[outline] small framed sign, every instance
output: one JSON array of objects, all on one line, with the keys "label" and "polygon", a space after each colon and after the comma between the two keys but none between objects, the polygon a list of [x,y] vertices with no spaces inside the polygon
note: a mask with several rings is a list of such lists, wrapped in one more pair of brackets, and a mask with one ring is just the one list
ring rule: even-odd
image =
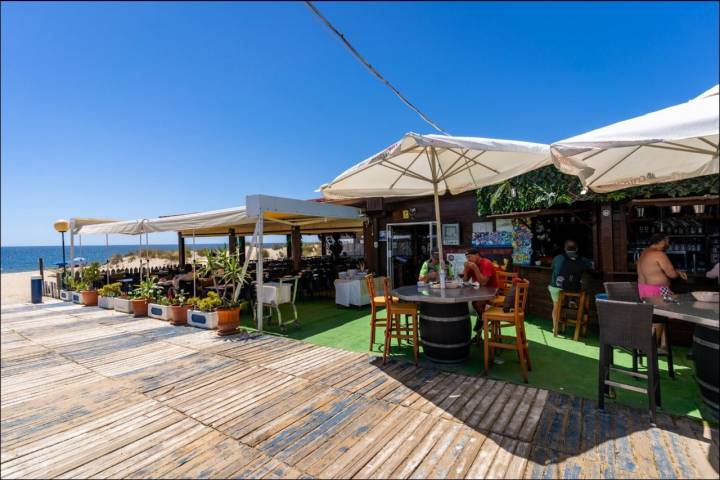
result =
[{"label": "small framed sign", "polygon": [[512,232],[513,230],[513,224],[511,219],[497,219],[495,225],[497,233],[498,232]]},{"label": "small framed sign", "polygon": [[473,223],[472,225],[473,229],[473,233],[484,233],[493,232],[494,230],[494,225],[492,221],[488,221],[486,222],[481,222]]},{"label": "small framed sign", "polygon": [[443,245],[460,245],[460,226],[458,222],[454,224],[443,224],[442,227],[443,228],[442,235],[442,241]]},{"label": "small framed sign", "polygon": [[378,233],[378,241],[383,241],[383,242],[387,240],[387,231],[385,230],[379,230]]}]

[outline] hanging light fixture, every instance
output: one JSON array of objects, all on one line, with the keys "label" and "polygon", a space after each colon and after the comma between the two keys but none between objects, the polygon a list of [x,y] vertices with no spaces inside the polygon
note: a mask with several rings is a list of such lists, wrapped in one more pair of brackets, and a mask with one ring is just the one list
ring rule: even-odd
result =
[{"label": "hanging light fixture", "polygon": [[680,206],[682,205],[675,205],[671,206],[671,212],[675,214],[680,213],[682,207]]},{"label": "hanging light fixture", "polygon": [[695,213],[699,215],[704,213],[705,209],[705,205],[703,204],[697,204],[692,206]]}]

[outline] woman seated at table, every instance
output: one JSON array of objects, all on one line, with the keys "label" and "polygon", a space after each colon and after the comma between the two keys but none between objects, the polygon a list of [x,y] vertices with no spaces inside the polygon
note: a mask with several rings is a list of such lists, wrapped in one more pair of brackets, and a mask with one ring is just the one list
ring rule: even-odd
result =
[{"label": "woman seated at table", "polygon": [[[422,264],[418,279],[419,281],[428,282],[439,281],[440,264],[439,257],[439,252],[436,248],[431,251],[431,257]],[[452,278],[454,274],[451,264],[445,264],[447,278]]]}]

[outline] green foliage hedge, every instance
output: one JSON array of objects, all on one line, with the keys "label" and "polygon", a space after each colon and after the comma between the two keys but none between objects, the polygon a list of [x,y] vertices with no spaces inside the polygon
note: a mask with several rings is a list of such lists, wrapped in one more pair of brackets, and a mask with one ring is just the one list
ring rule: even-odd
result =
[{"label": "green foliage hedge", "polygon": [[681,197],[694,195],[719,194],[719,175],[710,175],[674,182],[634,187],[600,195],[591,191],[581,196],[581,183],[577,177],[561,173],[553,166],[547,166],[493,186],[485,187],[477,190],[477,211],[479,216],[517,212],[548,208],[557,205],[568,205],[580,201],[624,201],[639,198],[666,197]]}]

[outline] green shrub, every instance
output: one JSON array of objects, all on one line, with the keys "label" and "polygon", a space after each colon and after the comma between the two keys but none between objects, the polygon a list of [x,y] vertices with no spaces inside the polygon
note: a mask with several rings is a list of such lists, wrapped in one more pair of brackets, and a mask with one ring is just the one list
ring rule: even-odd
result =
[{"label": "green shrub", "polygon": [[122,291],[121,290],[122,285],[119,281],[115,283],[111,283],[100,288],[98,292],[100,296],[109,297],[117,297],[121,296]]},{"label": "green shrub", "polygon": [[156,279],[150,277],[140,282],[137,288],[133,290],[132,294],[132,298],[139,299],[145,299],[150,302],[157,298],[161,294],[162,290],[156,283]]},{"label": "green shrub", "polygon": [[218,307],[222,305],[222,300],[216,292],[210,291],[207,297],[203,299],[198,302],[198,307],[200,311],[207,312],[212,312]]}]

